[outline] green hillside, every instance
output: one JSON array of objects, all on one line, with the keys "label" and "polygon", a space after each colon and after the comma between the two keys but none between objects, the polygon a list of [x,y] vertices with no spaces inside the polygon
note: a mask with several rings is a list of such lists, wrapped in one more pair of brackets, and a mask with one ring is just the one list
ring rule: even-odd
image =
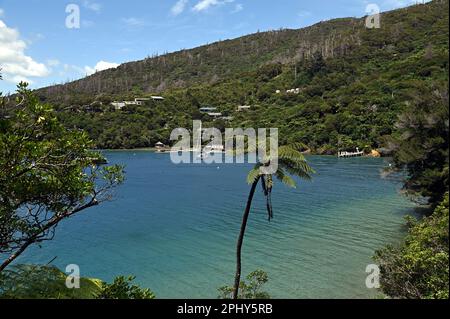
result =
[{"label": "green hillside", "polygon": [[[193,118],[203,120],[204,126],[227,127],[279,127],[281,143],[302,141],[318,154],[333,154],[339,149],[363,148],[367,150],[384,147],[386,137],[396,133],[395,125],[399,114],[406,112],[418,95],[425,98],[437,93],[448,95],[448,0],[418,5],[382,14],[380,29],[366,29],[365,18],[358,19],[348,18],[324,22],[299,30],[283,30],[260,33],[125,64],[68,84],[44,88],[37,91],[40,98],[55,105],[66,127],[86,129],[98,148],[129,148],[153,146],[159,140],[168,144],[170,132],[177,127],[191,127]],[[161,94],[165,101],[151,101],[142,106],[130,106],[115,111],[110,102]],[[225,119],[214,119],[198,110],[205,106],[216,107]],[[238,112],[238,105],[250,105],[250,109]],[[285,90],[297,89],[297,92],[287,94]]]}]

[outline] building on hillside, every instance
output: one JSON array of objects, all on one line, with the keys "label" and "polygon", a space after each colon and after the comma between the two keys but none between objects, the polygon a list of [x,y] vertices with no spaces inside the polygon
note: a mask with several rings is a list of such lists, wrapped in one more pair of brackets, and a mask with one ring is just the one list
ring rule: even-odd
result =
[{"label": "building on hillside", "polygon": [[126,106],[125,102],[121,101],[122,102],[115,101],[110,104],[116,109],[114,110],[120,110],[124,107]]},{"label": "building on hillside", "polygon": [[150,101],[150,98],[135,98],[136,105],[141,105],[139,106],[145,105],[146,102]]},{"label": "building on hillside", "polygon": [[292,89],[286,90],[286,93],[291,94],[299,94],[300,92],[300,88],[294,88],[296,89]]},{"label": "building on hillside", "polygon": [[222,117],[222,113],[218,112],[211,112],[206,114],[211,117],[216,118]]},{"label": "building on hillside", "polygon": [[242,111],[251,109],[251,106],[249,105],[241,105],[240,107],[239,105],[237,111]]},{"label": "building on hillside", "polygon": [[110,104],[117,110],[121,110],[123,107],[128,106],[135,105],[140,106],[144,106],[148,101],[152,100],[156,101],[160,101],[164,100],[164,98],[160,96],[153,96],[149,98],[135,98],[134,101],[115,101]]},{"label": "building on hillside", "polygon": [[215,111],[218,109],[215,107],[202,107],[198,110],[202,113],[210,113]]}]

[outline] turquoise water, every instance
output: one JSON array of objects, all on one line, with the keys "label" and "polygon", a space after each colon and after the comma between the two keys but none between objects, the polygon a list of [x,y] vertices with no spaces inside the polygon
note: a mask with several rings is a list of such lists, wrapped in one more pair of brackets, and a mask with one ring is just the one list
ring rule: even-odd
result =
[{"label": "turquoise water", "polygon": [[[233,282],[235,263],[235,244],[249,187],[245,181],[249,165],[175,165],[171,163],[169,155],[146,152],[106,152],[109,161],[126,165],[127,181],[116,191],[115,200],[85,212],[63,223],[58,229],[54,240],[43,244],[42,248],[32,247],[18,262],[46,263],[56,257],[53,264],[64,269],[66,265],[75,263],[80,266],[82,276],[111,280],[115,275],[135,275],[139,284],[150,288],[161,298],[217,298],[217,287]],[[271,280],[266,289],[275,298],[365,298],[374,296],[376,292],[365,287],[365,268],[371,261],[374,250],[388,243],[396,243],[403,234],[403,215],[413,211],[413,205],[399,194],[400,182],[394,178],[382,179],[380,173],[386,162],[382,159],[359,158],[349,159],[313,156],[308,159],[317,172],[312,182],[300,181],[298,189],[289,189],[279,183],[275,185],[273,200],[275,219],[268,223],[261,191],[256,195],[244,244],[243,259],[244,275],[259,268],[267,271]]]}]

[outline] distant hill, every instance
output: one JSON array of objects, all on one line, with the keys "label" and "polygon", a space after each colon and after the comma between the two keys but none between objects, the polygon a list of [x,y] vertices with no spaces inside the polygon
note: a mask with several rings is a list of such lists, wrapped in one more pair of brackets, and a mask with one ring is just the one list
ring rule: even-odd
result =
[{"label": "distant hill", "polygon": [[[365,27],[365,18],[344,18],[323,22],[298,30],[282,30],[258,33],[234,39],[123,64],[116,69],[109,69],[70,83],[43,88],[36,91],[41,100],[53,103],[67,126],[86,129],[100,148],[122,148],[151,146],[159,140],[168,143],[171,129],[178,127],[189,127],[194,117],[217,127],[279,127],[282,143],[301,140],[318,153],[335,153],[337,149],[361,148],[368,149],[381,147],[383,137],[395,133],[394,125],[398,115],[412,103],[416,94],[432,94],[437,90],[448,94],[448,0],[436,1],[384,13],[381,17],[381,29],[369,29]],[[144,106],[127,107],[117,112],[110,105],[110,101],[149,96],[153,94],[163,95],[166,100],[158,102],[150,101]],[[200,106],[214,106],[225,118],[215,119],[199,111]],[[237,105],[250,105],[250,109],[237,113]]]},{"label": "distant hill", "polygon": [[314,52],[319,51],[327,58],[337,57],[350,52],[356,46],[360,44],[361,38],[360,34],[364,27],[364,19],[345,18],[320,23],[304,29],[292,30],[287,29],[258,33],[231,40],[222,41],[192,49],[147,58],[140,61],[125,63],[116,68],[102,71],[82,79],[62,85],[51,86],[38,91],[43,94],[47,95],[71,93],[96,94],[101,93],[125,93],[138,89],[144,92],[155,93],[174,88],[185,88],[195,84],[207,84],[234,77],[244,72],[255,70],[262,65],[277,62],[285,64],[311,57]]}]

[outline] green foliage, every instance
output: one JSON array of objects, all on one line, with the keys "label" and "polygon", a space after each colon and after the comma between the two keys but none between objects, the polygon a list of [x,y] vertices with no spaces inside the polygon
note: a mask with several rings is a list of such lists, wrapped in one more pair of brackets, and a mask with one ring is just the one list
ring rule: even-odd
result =
[{"label": "green foliage", "polygon": [[[449,145],[448,72],[448,39],[443,39],[437,33],[432,35],[428,44],[422,43],[420,50],[415,50],[413,44],[418,43],[406,29],[396,30],[398,39],[407,36],[396,45],[392,45],[391,50],[398,49],[397,57],[409,52],[402,61],[391,63],[392,68],[389,73],[389,81],[380,87],[383,93],[391,92],[392,98],[401,102],[394,128],[390,132],[380,127],[381,142],[385,151],[393,156],[393,170],[406,170],[407,176],[404,185],[406,192],[414,198],[427,198],[432,207],[438,206],[433,214],[419,223],[411,218],[406,219],[410,231],[401,247],[388,246],[377,252],[375,258],[380,264],[382,274],[381,278],[382,290],[389,296],[395,298],[449,298],[449,241],[448,233]],[[429,32],[444,32],[448,37],[448,11],[445,18],[429,27]],[[415,20],[414,25],[420,27],[430,22],[438,13],[421,16],[421,21]],[[448,2],[434,1],[435,5],[444,4],[448,10]],[[388,100],[384,96],[380,101],[380,106],[384,105]],[[357,90],[367,90],[368,88],[361,87]]]},{"label": "green foliage", "polygon": [[119,276],[114,279],[113,283],[109,284],[107,283],[102,283],[101,288],[101,292],[95,297],[98,299],[155,299],[155,294],[148,289],[143,289],[136,285],[132,284],[132,283],[135,278],[131,276],[126,278],[122,276]]},{"label": "green foliage", "polygon": [[267,82],[281,74],[283,69],[282,70],[282,66],[281,62],[276,64],[269,64],[261,66],[257,71],[257,76],[259,81],[263,82]]},{"label": "green foliage", "polygon": [[389,145],[394,153],[394,162],[397,169],[407,168],[408,177],[404,188],[411,194],[428,197],[431,204],[436,204],[442,199],[444,194],[449,188],[449,131],[448,84],[443,87],[427,88],[420,88],[414,93],[412,104],[407,111],[402,114],[396,124],[399,133],[387,139]]},{"label": "green foliage", "polygon": [[422,298],[426,299],[435,298],[449,299],[449,194],[446,193],[444,199],[430,217],[426,217],[424,220],[413,224],[409,221],[411,226],[409,233],[404,242],[400,247],[395,247],[389,246],[377,252],[375,258],[380,263],[381,275],[381,283],[383,292],[393,298]]},{"label": "green foliage", "polygon": [[124,181],[123,168],[119,166],[98,166],[105,160],[100,153],[92,151],[92,143],[87,134],[79,130],[67,130],[57,119],[54,111],[49,105],[40,103],[38,98],[28,90],[26,83],[20,83],[18,87],[15,105],[2,104],[0,125],[0,256],[5,259],[0,265],[0,272],[30,245],[52,239],[57,225],[62,221],[88,208],[95,206],[111,197],[111,189]]},{"label": "green foliage", "polygon": [[[315,173],[314,169],[309,165],[301,151],[305,146],[301,143],[292,143],[294,144],[279,147],[277,157],[268,157],[264,159],[265,163],[258,163],[248,174],[247,179],[247,183],[250,184],[261,181],[261,184],[266,201],[266,206],[268,214],[268,220],[270,221],[273,216],[271,197],[272,191],[274,184],[274,179],[277,179],[287,186],[294,188],[296,187],[296,183],[290,175],[301,178],[305,180],[311,180],[311,175]],[[265,172],[264,169],[268,169],[272,162],[277,162],[277,170],[270,174]]]},{"label": "green foliage", "polygon": [[[270,295],[266,292],[262,290],[264,285],[268,282],[269,278],[267,273],[261,270],[257,270],[252,272],[246,277],[247,281],[241,281],[239,289],[239,299],[270,299]],[[234,288],[227,286],[223,286],[218,289],[219,293],[218,299],[232,299]]]},{"label": "green foliage", "polygon": [[120,276],[115,278],[112,284],[107,283],[97,279],[84,278],[80,278],[80,288],[72,289],[67,288],[66,283],[67,275],[56,267],[52,266],[28,265],[17,265],[0,273],[0,299],[154,299],[155,295],[148,289],[144,289],[132,284],[134,277],[126,277]]},{"label": "green foliage", "polygon": [[17,265],[0,273],[0,299],[91,299],[97,294],[101,292],[101,281],[94,279],[80,278],[80,289],[67,289],[66,282],[67,275],[55,267],[50,266],[28,265]]}]

